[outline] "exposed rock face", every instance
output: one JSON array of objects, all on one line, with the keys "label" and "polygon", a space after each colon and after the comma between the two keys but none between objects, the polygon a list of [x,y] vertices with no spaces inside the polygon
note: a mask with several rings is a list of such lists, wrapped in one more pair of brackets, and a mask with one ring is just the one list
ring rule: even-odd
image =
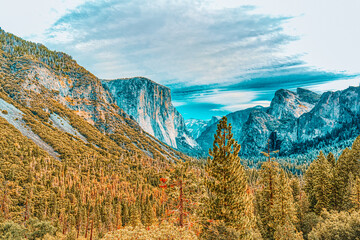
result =
[{"label": "exposed rock face", "polygon": [[[242,110],[227,115],[228,121],[233,127],[234,138],[241,144],[241,155],[248,156],[258,156],[260,152],[264,150],[270,135],[273,140],[273,147],[280,150],[280,154],[287,155],[292,154],[305,153],[312,147],[316,147],[314,144],[325,146],[325,140],[328,145],[335,144],[341,140],[353,140],[356,136],[360,134],[360,125],[358,120],[360,119],[360,87],[351,87],[345,90],[334,92],[327,92],[321,95],[315,93],[305,89],[298,88],[296,92],[282,89],[277,91],[268,109],[259,107]],[[203,149],[207,150],[212,147],[213,137],[216,131],[216,124],[213,124],[203,131],[197,140]],[[330,141],[329,138],[336,139]]]},{"label": "exposed rock face", "polygon": [[186,130],[185,122],[182,116],[171,103],[171,94],[170,89],[154,82],[146,78],[140,77],[135,78],[111,80],[110,81],[104,80],[102,82],[112,95],[116,101],[117,105],[134,118],[145,131],[168,145],[183,151],[196,150],[200,150],[199,146]]},{"label": "exposed rock face", "polygon": [[281,124],[279,120],[273,116],[260,109],[255,110],[251,111],[247,120],[243,125],[240,135],[241,136],[237,135],[236,138],[241,143],[242,147],[241,152],[246,155],[257,155],[256,152],[263,148],[271,132],[277,129]]},{"label": "exposed rock face", "polygon": [[77,111],[77,114],[84,118],[93,125],[99,122],[105,121],[106,112],[109,110],[116,111],[110,106],[114,102],[110,95],[102,86],[100,80],[88,72],[86,71],[80,72],[76,75],[60,75],[50,68],[41,62],[28,60],[28,69],[22,73],[25,81],[21,84],[23,89],[34,91],[39,94],[42,92],[42,87],[54,92],[58,93],[56,97],[57,100],[71,109]]},{"label": "exposed rock face", "polygon": [[334,129],[344,127],[349,124],[348,128],[353,121],[359,118],[360,110],[360,87],[351,87],[342,91],[331,92],[327,92],[322,95],[319,101],[313,109],[308,113],[301,116],[298,121],[298,139],[307,140],[313,139],[313,138],[325,135]]},{"label": "exposed rock face", "polygon": [[188,130],[190,135],[195,139],[199,137],[203,131],[207,128],[208,124],[209,121],[205,120],[197,119],[189,119],[185,120],[186,129]]},{"label": "exposed rock face", "polygon": [[[238,111],[227,115],[228,123],[232,123],[232,131],[236,140],[240,139],[242,135],[242,129],[244,124],[248,119],[249,115],[253,110],[264,109],[264,108],[260,106],[256,106],[256,107]],[[212,124],[207,127],[196,140],[199,144],[204,150],[204,151],[208,151],[212,146],[214,139],[214,135],[216,132],[219,119]]]},{"label": "exposed rock face", "polygon": [[318,99],[318,95],[315,93],[309,94],[309,91],[301,89],[296,93],[285,89],[281,89],[276,91],[274,97],[268,110],[269,114],[276,117],[278,119],[292,119],[300,117],[303,114],[310,111],[313,108],[316,101],[315,99]]}]

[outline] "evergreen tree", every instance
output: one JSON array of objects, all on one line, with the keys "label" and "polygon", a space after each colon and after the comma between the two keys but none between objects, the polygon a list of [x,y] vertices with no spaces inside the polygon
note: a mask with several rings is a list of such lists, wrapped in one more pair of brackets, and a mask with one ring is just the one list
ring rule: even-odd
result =
[{"label": "evergreen tree", "polygon": [[318,214],[324,209],[330,209],[331,206],[332,184],[331,185],[332,179],[331,166],[322,152],[321,151],[318,157],[310,166],[306,173],[306,184],[305,188],[309,196],[310,204],[311,208]]},{"label": "evergreen tree", "polygon": [[305,183],[304,190],[306,191],[310,210],[313,210],[315,205],[316,205],[316,199],[314,191],[315,179],[315,171],[316,165],[315,161],[313,161],[308,168],[305,173]]},{"label": "evergreen tree", "polygon": [[332,152],[331,152],[326,156],[328,157],[326,157],[331,166],[331,167],[335,167],[336,161],[336,160]]},{"label": "evergreen tree", "polygon": [[278,179],[278,185],[276,189],[276,194],[274,200],[274,206],[272,209],[273,212],[270,214],[274,216],[274,229],[275,227],[274,238],[277,239],[302,239],[301,235],[296,229],[295,225],[297,222],[296,211],[293,197],[290,185],[289,184],[289,180],[286,176],[284,170],[281,169]]},{"label": "evergreen tree", "polygon": [[317,201],[315,206],[315,212],[320,213],[325,207],[325,209],[329,209],[330,204],[331,184],[331,166],[325,157],[321,151],[316,162],[315,175],[314,183],[315,182],[314,188],[315,196]]},{"label": "evergreen tree", "polygon": [[241,164],[238,154],[240,150],[240,145],[233,139],[233,135],[231,131],[231,124],[227,125],[227,118],[223,117],[219,122],[216,133],[214,137],[213,149],[209,151],[210,156],[206,167],[206,171],[208,175],[206,182],[209,198],[205,205],[207,206],[207,210],[206,214],[209,219],[216,220],[220,220],[224,221],[226,225],[235,228],[240,234],[242,238],[247,238],[249,236],[254,224],[253,209],[251,198],[248,192],[248,186],[244,168]]},{"label": "evergreen tree", "polygon": [[355,140],[353,144],[352,144],[350,160],[349,162],[349,166],[354,176],[360,176],[360,136],[358,136]]},{"label": "evergreen tree", "polygon": [[142,215],[143,219],[143,221],[144,225],[148,227],[149,226],[154,225],[152,224],[156,223],[156,219],[155,214],[152,203],[151,202],[149,197],[147,196],[144,205],[144,210]]},{"label": "evergreen tree", "polygon": [[141,221],[141,215],[138,204],[135,203],[130,206],[130,222],[129,222],[131,226],[136,227],[134,226],[138,226],[142,224]]},{"label": "evergreen tree", "polygon": [[351,204],[350,201],[350,194],[348,186],[349,184],[349,176],[352,171],[351,156],[351,152],[347,147],[342,153],[336,163],[332,184],[333,185],[332,192],[332,204],[334,209],[339,211],[340,210],[345,210],[349,209]]},{"label": "evergreen tree", "polygon": [[350,199],[352,203],[355,210],[359,211],[360,209],[360,177],[358,176],[354,179],[351,180],[353,181],[350,181],[351,196]]},{"label": "evergreen tree", "polygon": [[278,167],[278,163],[272,161],[268,161],[263,163],[260,172],[260,187],[256,194],[256,198],[257,210],[260,219],[259,223],[261,227],[260,228],[262,235],[264,239],[273,239],[274,234],[275,230],[275,219],[273,215],[274,211],[273,209],[274,207],[275,192],[277,191],[276,187],[278,186],[277,181],[278,183],[278,173],[279,169]]},{"label": "evergreen tree", "polygon": [[292,189],[290,185],[290,181],[283,170],[279,168],[278,162],[268,161],[262,164],[260,183],[261,188],[258,190],[256,195],[257,209],[259,214],[262,237],[265,239],[302,239],[300,234],[296,229],[295,225],[297,222],[296,209],[294,203],[294,199]]}]

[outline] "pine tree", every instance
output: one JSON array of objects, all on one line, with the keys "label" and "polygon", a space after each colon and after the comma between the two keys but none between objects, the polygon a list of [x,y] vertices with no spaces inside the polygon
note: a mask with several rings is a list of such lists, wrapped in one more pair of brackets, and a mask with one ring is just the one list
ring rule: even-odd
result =
[{"label": "pine tree", "polygon": [[297,232],[295,225],[297,223],[296,210],[294,205],[294,201],[290,185],[289,184],[289,179],[285,176],[285,172],[281,169],[278,179],[278,183],[276,194],[274,200],[274,206],[272,209],[273,212],[270,214],[274,216],[274,224],[273,226],[275,230],[274,235],[274,239],[289,239],[287,240],[294,239],[302,239],[301,234]]},{"label": "pine tree", "polygon": [[268,160],[262,164],[260,172],[260,180],[259,182],[261,187],[256,193],[256,197],[257,209],[260,219],[261,233],[264,238],[273,239],[275,229],[274,228],[275,223],[275,219],[272,213],[274,213],[274,203],[275,195],[277,190],[278,174],[279,170],[278,163],[274,162],[274,158],[271,157],[271,153],[277,153],[275,152],[271,152],[270,149],[271,140],[269,139],[267,143],[267,152],[261,152]]},{"label": "pine tree", "polygon": [[254,224],[252,202],[248,192],[248,187],[244,167],[241,165],[239,156],[240,146],[233,138],[233,135],[231,131],[231,124],[227,125],[227,118],[223,117],[219,122],[216,133],[214,137],[213,149],[209,151],[210,156],[206,167],[206,171],[208,175],[206,182],[209,197],[208,201],[204,203],[207,207],[207,218],[214,220],[221,220],[225,222],[225,224],[238,230],[242,237],[244,238],[248,237]]},{"label": "pine tree", "polygon": [[355,210],[359,211],[360,209],[360,178],[358,175],[355,179],[351,179],[350,183],[351,194],[350,199],[353,205]]},{"label": "pine tree", "polygon": [[262,164],[260,172],[260,181],[259,183],[260,187],[256,193],[257,211],[259,215],[261,228],[261,232],[264,239],[273,239],[275,228],[274,230],[275,220],[273,214],[272,216],[274,206],[275,192],[277,191],[276,187],[278,186],[277,181],[278,183],[278,173],[279,169],[278,167],[278,163],[271,161],[267,161]]},{"label": "pine tree", "polygon": [[148,227],[149,226],[153,225],[156,221],[155,213],[151,202],[149,197],[147,195],[144,205],[144,211],[142,215],[143,219],[143,221],[144,225]]},{"label": "pine tree", "polygon": [[137,226],[138,226],[142,224],[141,221],[141,216],[138,204],[135,203],[130,206],[130,225],[134,227]]},{"label": "pine tree", "polygon": [[360,176],[360,136],[358,136],[352,144],[351,153],[349,164],[351,166],[349,166],[354,176]]},{"label": "pine tree", "polygon": [[350,201],[350,194],[348,186],[349,184],[349,176],[352,171],[351,156],[351,152],[347,147],[342,153],[339,158],[334,169],[332,185],[333,185],[332,192],[332,204],[334,209],[339,211],[341,210],[345,210],[349,209],[351,204]]},{"label": "pine tree", "polygon": [[295,225],[297,222],[296,209],[294,203],[294,199],[292,189],[290,185],[290,181],[283,170],[279,168],[278,163],[274,162],[270,160],[264,163],[260,172],[260,184],[261,188],[257,191],[256,195],[257,209],[259,214],[262,237],[265,239],[301,239],[301,234],[297,232]]},{"label": "pine tree", "polygon": [[307,169],[305,173],[305,181],[304,190],[306,191],[308,199],[309,205],[310,210],[313,210],[315,205],[316,205],[316,199],[314,191],[315,179],[315,175],[316,161],[317,160],[313,161]]},{"label": "pine tree", "polygon": [[320,152],[320,153],[317,160],[316,161],[316,167],[314,170],[315,177],[314,182],[314,188],[313,190],[315,194],[316,199],[316,203],[314,207],[315,208],[315,212],[320,213],[325,207],[325,209],[329,209],[330,205],[331,183],[331,168],[330,164],[327,160],[322,152]]}]

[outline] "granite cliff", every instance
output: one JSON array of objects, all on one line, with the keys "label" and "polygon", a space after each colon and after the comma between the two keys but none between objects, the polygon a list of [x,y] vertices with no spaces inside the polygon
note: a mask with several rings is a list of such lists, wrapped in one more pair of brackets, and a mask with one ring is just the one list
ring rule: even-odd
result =
[{"label": "granite cliff", "polygon": [[182,116],[171,103],[171,93],[170,89],[144,77],[136,77],[134,78],[112,80],[103,80],[102,82],[104,86],[111,94],[114,98],[118,106],[135,119],[142,129],[151,135],[170,146],[185,152],[195,154],[200,150],[199,146],[186,129],[185,122]]}]

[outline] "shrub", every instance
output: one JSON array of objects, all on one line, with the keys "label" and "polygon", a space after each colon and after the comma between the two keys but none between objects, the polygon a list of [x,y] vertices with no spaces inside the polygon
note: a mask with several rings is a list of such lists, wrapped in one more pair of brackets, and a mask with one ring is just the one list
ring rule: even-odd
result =
[{"label": "shrub", "polygon": [[154,225],[147,228],[142,226],[132,227],[126,227],[122,229],[115,231],[116,232],[107,233],[104,238],[106,240],[120,239],[125,240],[130,240],[134,239],[143,240],[166,240],[170,239],[175,240],[194,240],[198,239],[196,235],[191,231],[186,228],[181,228],[169,223],[163,223],[159,225]]},{"label": "shrub", "polygon": [[48,221],[40,221],[34,220],[30,222],[32,231],[31,232],[29,235],[29,239],[34,239],[32,240],[40,239],[44,238],[45,235],[54,235],[56,232],[56,228]]},{"label": "shrub", "polygon": [[321,217],[322,220],[317,224],[309,234],[309,239],[312,240],[332,239],[336,240],[349,239],[357,239],[360,235],[360,212],[354,212],[350,213],[346,212],[334,212],[330,213],[326,211],[324,211]]},{"label": "shrub", "polygon": [[26,229],[22,226],[18,224],[11,221],[8,221],[1,224],[0,225],[0,239],[7,240],[19,240],[24,239],[26,233]]}]

